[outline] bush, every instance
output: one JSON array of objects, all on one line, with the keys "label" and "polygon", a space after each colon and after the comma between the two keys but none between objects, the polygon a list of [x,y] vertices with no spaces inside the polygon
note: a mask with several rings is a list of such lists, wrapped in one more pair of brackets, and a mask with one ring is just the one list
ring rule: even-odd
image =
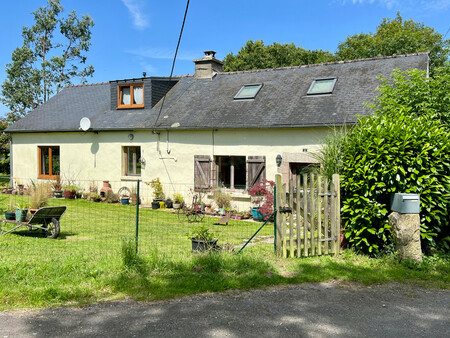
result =
[{"label": "bush", "polygon": [[411,116],[410,112],[398,110],[387,114],[379,113],[372,117],[363,118],[347,136],[343,145],[342,192],[342,218],[345,229],[345,235],[349,241],[358,251],[375,254],[390,242],[388,218],[391,194],[397,192],[421,194],[421,234],[423,247],[429,248],[439,244],[446,246],[445,238],[449,236],[449,227],[450,155],[450,136],[440,121],[428,114]]},{"label": "bush", "polygon": [[249,195],[252,196],[252,203],[256,206],[258,206],[258,212],[264,215],[265,221],[274,211],[274,190],[275,182],[270,180],[263,179],[262,182],[255,184],[249,191]]}]

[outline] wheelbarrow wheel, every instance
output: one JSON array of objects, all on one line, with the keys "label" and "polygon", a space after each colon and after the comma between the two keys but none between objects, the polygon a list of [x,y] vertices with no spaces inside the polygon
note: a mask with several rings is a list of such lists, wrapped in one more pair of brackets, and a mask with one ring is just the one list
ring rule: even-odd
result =
[{"label": "wheelbarrow wheel", "polygon": [[48,238],[56,239],[59,236],[60,232],[60,225],[59,221],[55,218],[52,218],[50,222],[46,224],[46,230],[44,234]]}]

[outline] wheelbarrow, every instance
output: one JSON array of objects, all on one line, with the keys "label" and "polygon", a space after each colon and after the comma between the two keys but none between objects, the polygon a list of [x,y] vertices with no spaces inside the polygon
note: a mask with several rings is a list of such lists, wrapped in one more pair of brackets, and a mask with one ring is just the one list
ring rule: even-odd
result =
[{"label": "wheelbarrow", "polygon": [[[54,239],[58,237],[60,232],[60,223],[59,221],[66,209],[66,206],[59,206],[55,207],[43,207],[37,210],[30,218],[27,222],[20,222],[11,220],[1,219],[0,221],[1,223],[0,234],[5,235],[20,228],[21,227],[25,227],[29,230],[42,230],[47,238],[52,238]],[[13,228],[9,230],[4,230],[4,224],[14,224]]]}]

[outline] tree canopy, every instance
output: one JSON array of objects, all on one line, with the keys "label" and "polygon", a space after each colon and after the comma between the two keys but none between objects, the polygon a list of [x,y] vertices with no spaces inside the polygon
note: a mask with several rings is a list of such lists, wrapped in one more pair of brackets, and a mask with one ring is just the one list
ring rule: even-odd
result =
[{"label": "tree canopy", "polygon": [[450,56],[450,40],[444,40],[442,35],[432,28],[411,20],[404,20],[398,12],[396,19],[384,18],[379,25],[375,33],[362,33],[348,36],[345,41],[339,44],[335,54],[320,49],[316,50],[308,50],[297,46],[293,43],[285,44],[275,43],[266,46],[262,40],[254,41],[250,40],[242,47],[236,55],[232,53],[227,54],[224,59],[224,71],[232,71],[247,70],[293,66],[341,60],[346,60],[420,52],[429,51],[432,69],[443,66]]},{"label": "tree canopy", "polygon": [[336,57],[341,60],[373,57],[429,51],[430,53],[431,67],[438,67],[444,65],[450,53],[449,46],[450,40],[444,40],[442,35],[430,27],[424,25],[413,20],[404,20],[398,12],[396,19],[385,18],[382,20],[375,33],[362,33],[349,36],[345,41],[339,44],[336,53]]},{"label": "tree canopy", "polygon": [[59,0],[48,0],[47,6],[38,8],[34,13],[34,25],[30,27],[23,27],[23,44],[12,52],[12,62],[6,65],[7,77],[2,85],[2,101],[11,111],[7,116],[9,122],[14,122],[42,103],[47,101],[53,93],[58,92],[66,85],[70,85],[73,78],[80,78],[83,83],[87,77],[92,75],[95,69],[90,65],[85,66],[86,58],[85,53],[90,49],[91,29],[94,24],[90,16],[84,15],[79,18],[74,10],[69,13],[67,17],[60,17],[64,9]]},{"label": "tree canopy", "polygon": [[320,50],[307,50],[301,47],[297,47],[294,43],[284,44],[275,43],[266,46],[262,40],[253,41],[249,40],[243,48],[235,55],[232,53],[227,54],[224,60],[224,71],[232,71],[284,67],[333,61],[334,57],[331,52]]}]

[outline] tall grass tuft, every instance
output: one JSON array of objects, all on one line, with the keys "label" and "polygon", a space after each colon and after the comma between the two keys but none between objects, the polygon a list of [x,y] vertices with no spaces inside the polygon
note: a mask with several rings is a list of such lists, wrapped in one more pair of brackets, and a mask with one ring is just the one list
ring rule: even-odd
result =
[{"label": "tall grass tuft", "polygon": [[125,271],[136,271],[143,274],[147,272],[148,268],[144,260],[138,253],[136,249],[136,244],[134,239],[126,238],[122,238],[121,254],[122,258],[122,265]]},{"label": "tall grass tuft", "polygon": [[343,158],[342,147],[348,132],[348,130],[345,126],[341,128],[336,127],[332,127],[331,133],[327,135],[323,141],[323,145],[318,152],[312,153],[313,157],[318,160],[321,166],[320,169],[320,173],[325,176],[330,180],[332,179],[332,175],[336,173],[341,173],[343,164]]}]

